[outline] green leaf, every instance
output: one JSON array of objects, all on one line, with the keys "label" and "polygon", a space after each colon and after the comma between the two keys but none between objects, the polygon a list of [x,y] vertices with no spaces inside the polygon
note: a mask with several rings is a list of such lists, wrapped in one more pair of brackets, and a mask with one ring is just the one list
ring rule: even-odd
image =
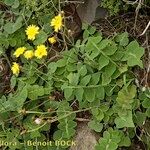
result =
[{"label": "green leaf", "polygon": [[48,70],[49,72],[54,73],[55,72],[57,68],[57,64],[55,62],[51,62],[48,66]]},{"label": "green leaf", "polygon": [[71,63],[73,64],[70,63],[68,64],[67,64],[66,68],[68,72],[72,72],[77,70],[77,67],[75,63]]},{"label": "green leaf", "polygon": [[103,55],[102,54],[99,58],[98,62],[99,66],[98,65],[99,68],[97,69],[101,70],[101,69],[109,64],[109,59]]},{"label": "green leaf", "polygon": [[104,69],[104,71],[107,77],[111,77],[116,70],[116,65],[112,63],[109,63]]},{"label": "green leaf", "polygon": [[95,118],[97,119],[95,120],[102,121],[103,117],[104,119],[104,114],[102,110],[98,108],[94,108],[93,110],[92,108],[92,113]]},{"label": "green leaf", "polygon": [[102,86],[104,86],[108,85],[111,81],[111,77],[109,77],[107,73],[103,72],[105,73],[102,73]]},{"label": "green leaf", "polygon": [[130,108],[131,104],[132,102],[133,104],[133,99],[136,95],[136,86],[135,85],[131,85],[129,86],[127,87],[129,88],[123,87],[118,93],[117,101],[120,106],[124,108],[128,108],[126,109]]},{"label": "green leaf", "polygon": [[93,102],[95,100],[96,90],[95,88],[85,88],[84,90],[84,94],[85,100],[89,102]]},{"label": "green leaf", "polygon": [[64,91],[64,96],[66,99],[67,100],[72,96],[73,90],[72,88],[68,87],[69,88],[65,88]]},{"label": "green leaf", "polygon": [[124,72],[128,71],[128,66],[126,64],[122,64],[119,68],[120,73],[124,73]]},{"label": "green leaf", "polygon": [[91,35],[92,35],[96,32],[96,28],[93,26],[89,26],[88,30]]},{"label": "green leaf", "polygon": [[98,73],[93,73],[92,76],[90,83],[92,85],[97,85],[100,79],[100,72],[96,72]]},{"label": "green leaf", "polygon": [[89,33],[88,30],[85,30],[83,33],[83,39],[85,39],[89,37]]},{"label": "green leaf", "polygon": [[112,142],[110,138],[110,140],[104,138],[100,138],[100,143],[96,146],[96,150],[115,150],[119,147],[118,146],[115,142]]},{"label": "green leaf", "polygon": [[142,61],[140,60],[141,58],[144,54],[144,48],[140,47],[139,46],[138,42],[136,41],[132,41],[132,43],[131,41],[127,47],[127,50],[123,59],[123,60],[127,61],[128,66],[134,66],[139,65],[137,66],[143,67]]},{"label": "green leaf", "polygon": [[35,131],[34,131],[30,133],[30,137],[31,139],[39,137],[41,137],[41,135],[39,131],[37,130]]},{"label": "green leaf", "polygon": [[35,45],[43,44],[47,39],[48,37],[47,33],[45,33],[45,32],[41,30],[37,36],[36,37],[35,41],[32,43]]},{"label": "green leaf", "polygon": [[104,50],[104,53],[107,55],[112,55],[117,51],[117,47],[115,42],[111,42],[111,44],[107,46]]},{"label": "green leaf", "polygon": [[74,93],[76,97],[76,98],[78,101],[82,101],[83,97],[84,89],[82,88],[79,88],[75,89]]},{"label": "green leaf", "polygon": [[20,110],[23,106],[23,105],[27,98],[28,93],[27,86],[27,85],[22,88],[23,89],[18,89],[21,91],[18,91],[18,92],[15,96],[10,99],[9,100],[11,105],[12,102],[12,106],[11,106],[13,110],[13,107],[15,107],[14,110],[11,111],[13,111],[17,109],[18,110]]},{"label": "green leaf", "polygon": [[132,112],[130,111],[128,111],[126,115],[124,115],[120,116],[115,119],[115,123],[117,128],[131,127],[135,127],[133,121],[132,116]]},{"label": "green leaf", "polygon": [[78,64],[77,68],[78,66],[78,74],[81,76],[85,76],[87,74],[87,70],[86,65]]},{"label": "green leaf", "polygon": [[12,8],[16,9],[17,8],[18,8],[20,4],[19,1],[20,0],[15,0],[12,6]]},{"label": "green leaf", "polygon": [[43,86],[35,85],[30,85],[28,88],[28,98],[32,100],[34,100],[38,99],[39,96],[43,96],[44,94],[44,90]]},{"label": "green leaf", "polygon": [[150,118],[150,109],[149,107],[146,111],[146,115]]},{"label": "green leaf", "polygon": [[142,101],[142,106],[145,108],[150,108],[150,99],[149,98],[145,98],[143,102]]},{"label": "green leaf", "polygon": [[13,4],[15,0],[4,0],[4,3],[9,6],[13,5]]},{"label": "green leaf", "polygon": [[100,86],[96,88],[96,98],[103,100],[105,96],[105,91],[103,86]]},{"label": "green leaf", "polygon": [[98,122],[98,121],[93,120],[88,123],[89,128],[90,128],[95,131],[97,132],[101,132],[103,128],[103,124]]},{"label": "green leaf", "polygon": [[97,44],[98,49],[101,50],[105,48],[107,46],[109,46],[107,45],[111,43],[111,40],[107,39],[102,40],[100,43]]},{"label": "green leaf", "polygon": [[5,24],[4,27],[5,33],[6,31],[9,35],[10,34],[14,33],[13,29],[14,23],[10,22],[9,22]]},{"label": "green leaf", "polygon": [[122,46],[124,46],[128,45],[129,41],[128,36],[128,34],[129,33],[125,32],[121,34],[116,37],[116,41],[120,43],[119,44]]},{"label": "green leaf", "polygon": [[65,66],[67,62],[66,63],[66,59],[61,59],[56,62],[58,68],[59,67],[64,67]]},{"label": "green leaf", "polygon": [[145,122],[146,118],[146,114],[139,111],[137,111],[134,117],[134,124],[135,122],[138,126],[142,126]]},{"label": "green leaf", "polygon": [[90,82],[91,76],[92,75],[87,75],[81,79],[80,84],[80,85],[85,86]]},{"label": "green leaf", "polygon": [[123,136],[120,143],[119,144],[120,147],[124,147],[122,146],[129,147],[131,145],[131,141],[129,137],[130,136]]},{"label": "green leaf", "polygon": [[4,25],[4,30],[9,34],[11,34],[15,32],[22,27],[22,22],[23,20],[21,16],[18,18],[17,19],[15,23],[9,22]]},{"label": "green leaf", "polygon": [[67,76],[67,80],[68,79],[70,84],[74,86],[76,86],[77,85],[79,81],[79,77],[78,73],[71,73]]}]

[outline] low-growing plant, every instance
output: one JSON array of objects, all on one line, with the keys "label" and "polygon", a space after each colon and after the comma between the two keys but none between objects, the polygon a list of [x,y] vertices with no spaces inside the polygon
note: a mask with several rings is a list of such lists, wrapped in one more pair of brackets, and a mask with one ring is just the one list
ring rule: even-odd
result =
[{"label": "low-growing plant", "polygon": [[[112,16],[117,14],[122,10],[127,9],[127,4],[126,6],[122,0],[102,0],[101,5],[101,6],[105,8],[109,11],[109,15]],[[124,6],[126,7],[123,7]]]},{"label": "low-growing plant", "polygon": [[[108,39],[103,37],[94,27],[83,25],[83,40],[78,40],[71,48],[59,53],[60,60],[53,61],[45,57],[49,54],[53,44],[59,39],[49,39],[48,33],[42,28],[36,25],[30,25],[24,30],[19,31],[16,34],[24,37],[24,42],[16,45],[16,50],[12,49],[12,58],[14,62],[11,69],[13,74],[11,78],[11,86],[9,94],[1,95],[0,102],[0,141],[15,142],[18,144],[6,145],[0,145],[12,149],[47,149],[51,150],[58,149],[67,149],[68,145],[63,146],[55,144],[48,146],[38,145],[38,144],[27,146],[26,142],[31,141],[42,141],[71,140],[75,134],[77,124],[76,121],[76,114],[79,112],[87,111],[92,115],[88,124],[89,128],[102,135],[95,148],[98,150],[115,150],[120,147],[130,147],[133,138],[136,136],[136,129],[144,126],[150,117],[149,98],[150,93],[147,89],[144,93],[137,88],[135,82],[135,77],[132,71],[133,67],[138,66],[142,68],[143,64],[141,59],[144,53],[144,48],[142,48],[136,40],[130,41],[127,33],[118,34]],[[62,31],[63,25],[64,13],[60,12],[57,16],[53,18],[50,25],[57,32]],[[147,133],[141,134],[138,138],[143,141],[149,149],[149,136]],[[78,109],[74,110],[73,106],[74,102],[78,104]]]}]

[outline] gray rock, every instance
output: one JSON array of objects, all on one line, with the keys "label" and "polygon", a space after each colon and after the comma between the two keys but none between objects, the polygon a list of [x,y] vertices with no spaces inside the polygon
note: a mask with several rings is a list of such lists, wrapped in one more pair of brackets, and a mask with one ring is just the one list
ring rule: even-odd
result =
[{"label": "gray rock", "polygon": [[87,123],[83,122],[82,122],[78,124],[76,132],[76,135],[73,140],[76,144],[75,146],[70,147],[70,149],[68,150],[95,150],[95,146],[99,138],[99,135],[97,134],[92,130],[88,127]]}]

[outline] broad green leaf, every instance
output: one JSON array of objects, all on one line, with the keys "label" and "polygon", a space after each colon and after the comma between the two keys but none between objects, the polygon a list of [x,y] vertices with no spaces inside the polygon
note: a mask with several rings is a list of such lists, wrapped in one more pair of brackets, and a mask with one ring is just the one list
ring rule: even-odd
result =
[{"label": "broad green leaf", "polygon": [[10,102],[10,105],[12,102],[12,106],[11,106],[13,109],[13,104],[15,108],[14,110],[12,110],[13,112],[16,108],[18,110],[20,110],[23,106],[23,105],[27,98],[28,93],[27,86],[28,85],[25,86],[21,89],[20,89],[16,95],[10,99],[9,98]]},{"label": "broad green leaf", "polygon": [[76,98],[78,101],[82,101],[83,100],[83,96],[84,90],[83,88],[76,88],[74,91],[74,93],[76,97]]},{"label": "broad green leaf", "polygon": [[127,47],[127,50],[125,55],[123,59],[123,60],[127,61],[128,66],[134,66],[139,65],[137,66],[143,67],[143,65],[141,59],[141,58],[144,54],[144,48],[140,47],[139,46],[138,42],[136,41],[132,41],[132,43],[131,41]]},{"label": "broad green leaf", "polygon": [[17,18],[17,19],[15,23],[9,22],[4,25],[4,29],[8,34],[12,34],[13,33],[22,27],[22,21],[23,21],[22,17],[21,17]]},{"label": "broad green leaf", "polygon": [[103,100],[105,96],[105,91],[103,86],[100,86],[96,88],[96,98]]},{"label": "broad green leaf", "polygon": [[104,115],[103,111],[99,108],[94,108],[93,110],[92,108],[92,113],[94,117],[95,118],[97,119],[95,120],[102,121],[103,117],[104,119]]},{"label": "broad green leaf", "polygon": [[[107,46],[109,46],[107,45],[111,43],[111,40],[107,39],[102,40],[100,43],[97,44],[98,49],[101,50],[105,48]],[[104,52],[105,54],[105,51]]]},{"label": "broad green leaf", "polygon": [[97,57],[100,53],[101,52],[97,49],[95,47],[92,51],[92,52],[89,56],[90,59],[92,60]]},{"label": "broad green leaf", "polygon": [[46,32],[45,34],[45,32],[41,30],[37,36],[36,37],[35,41],[33,43],[34,45],[38,45],[43,43],[47,40],[48,36]]},{"label": "broad green leaf", "polygon": [[127,115],[120,116],[115,119],[115,123],[117,128],[131,127],[135,127],[133,121],[132,117],[132,113],[133,112],[129,111],[128,110]]},{"label": "broad green leaf", "polygon": [[66,59],[61,59],[56,62],[58,68],[59,67],[64,67],[65,66],[67,62]]},{"label": "broad green leaf", "polygon": [[122,64],[119,68],[120,73],[124,73],[124,72],[128,71],[128,67],[125,63],[123,66]]},{"label": "broad green leaf", "polygon": [[118,146],[117,143],[111,141],[111,139],[109,140],[104,138],[100,138],[100,142],[97,146],[96,144],[96,150],[117,150]]},{"label": "broad green leaf", "polygon": [[4,26],[4,30],[9,34],[15,33],[14,32],[13,28],[14,24],[15,23],[10,22],[6,23]]},{"label": "broad green leaf", "polygon": [[98,63],[99,64],[98,69],[101,70],[101,69],[109,64],[109,59],[103,55],[102,54],[99,58]]},{"label": "broad green leaf", "polygon": [[111,44],[107,46],[104,50],[104,53],[107,55],[112,55],[117,51],[117,47],[115,43],[116,42],[111,42]]},{"label": "broad green leaf", "polygon": [[70,84],[76,86],[78,84],[79,80],[79,75],[76,73],[71,73],[67,76],[67,80],[68,79]]},{"label": "broad green leaf", "polygon": [[20,2],[19,4],[19,0],[15,0],[12,6],[12,8],[16,9],[17,7],[18,9]]},{"label": "broad green leaf", "polygon": [[111,81],[111,77],[109,77],[107,73],[103,72],[105,73],[102,73],[102,86],[104,86],[108,85]]},{"label": "broad green leaf", "polygon": [[72,88],[68,87],[69,88],[65,88],[64,91],[64,96],[67,100],[72,96],[73,90]]},{"label": "broad green leaf", "polygon": [[91,35],[92,35],[96,32],[96,28],[93,26],[89,26],[88,30]]},{"label": "broad green leaf", "polygon": [[108,64],[104,69],[105,74],[107,77],[111,77],[116,70],[116,65],[111,62],[111,63]]},{"label": "broad green leaf", "polygon": [[75,63],[70,64],[72,63],[69,63],[69,65],[68,63],[66,67],[67,71],[72,72],[77,70],[77,67]]},{"label": "broad green leaf", "polygon": [[146,118],[146,114],[139,111],[138,110],[134,116],[134,124],[135,122],[138,126],[142,126],[145,122]]},{"label": "broad green leaf", "polygon": [[146,115],[150,118],[150,109],[149,107],[146,111]]},{"label": "broad green leaf", "polygon": [[89,37],[89,33],[87,29],[85,31],[84,29],[83,35],[83,39],[85,39]]},{"label": "broad green leaf", "polygon": [[92,75],[87,75],[81,79],[80,84],[80,85],[85,86],[90,82],[91,76]]},{"label": "broad green leaf", "polygon": [[101,132],[103,128],[103,124],[98,122],[98,121],[93,120],[88,123],[89,128],[90,128],[97,132]]},{"label": "broad green leaf", "polygon": [[119,144],[120,147],[125,146],[125,147],[129,147],[131,145],[131,141],[129,137],[130,136],[123,136],[120,143]]},{"label": "broad green leaf", "polygon": [[72,63],[76,63],[78,61],[78,57],[76,53],[76,50],[73,48],[68,51],[64,51],[63,54],[64,59],[68,60],[67,61],[67,64]]},{"label": "broad green leaf", "polygon": [[142,106],[145,108],[150,108],[150,100],[147,96],[147,99],[146,97],[142,103]]},{"label": "broad green leaf", "polygon": [[78,74],[81,76],[85,76],[87,74],[87,70],[86,65],[81,65],[79,66],[78,64],[77,68],[78,66]]},{"label": "broad green leaf", "polygon": [[135,85],[132,85],[128,86],[128,88],[124,87],[123,86],[123,90],[122,88],[118,93],[117,101],[119,105],[123,107],[124,108],[128,108],[126,109],[130,108],[131,104],[132,102],[133,104],[133,99],[136,95],[136,86]]},{"label": "broad green leaf", "polygon": [[49,72],[54,73],[55,72],[57,68],[57,64],[55,62],[51,62],[48,66],[48,70]]},{"label": "broad green leaf", "polygon": [[125,32],[121,34],[116,37],[116,41],[120,43],[119,44],[122,46],[125,46],[129,43],[128,34],[129,33]]},{"label": "broad green leaf", "polygon": [[[118,48],[119,50],[115,53],[113,53],[115,54],[111,56],[111,59],[114,61],[121,61],[123,56],[124,56],[124,49],[123,48]],[[121,50],[122,49],[122,52]]]},{"label": "broad green leaf", "polygon": [[85,100],[89,102],[93,102],[95,99],[96,93],[96,89],[94,88],[85,88],[84,90],[84,94]]},{"label": "broad green leaf", "polygon": [[16,0],[4,0],[4,3],[9,6],[13,5],[15,1]]},{"label": "broad green leaf", "polygon": [[92,74],[92,77],[90,83],[92,85],[97,85],[100,79],[100,72],[99,72]]},{"label": "broad green leaf", "polygon": [[34,100],[38,99],[38,96],[43,96],[44,94],[44,90],[43,86],[35,85],[30,85],[28,88],[28,98],[32,100]]}]

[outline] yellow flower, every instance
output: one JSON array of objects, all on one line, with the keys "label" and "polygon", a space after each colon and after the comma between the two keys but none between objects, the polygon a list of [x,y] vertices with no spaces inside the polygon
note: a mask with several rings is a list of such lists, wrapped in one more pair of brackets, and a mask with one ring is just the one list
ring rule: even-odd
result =
[{"label": "yellow flower", "polygon": [[46,51],[47,47],[46,49],[45,45],[41,45],[37,46],[37,49],[35,50],[35,54],[34,55],[39,59],[43,57],[43,56],[47,56],[47,49]]},{"label": "yellow flower", "polygon": [[13,55],[15,55],[15,57],[18,57],[23,54],[26,49],[25,47],[19,47],[21,48],[17,48]]},{"label": "yellow flower", "polygon": [[24,57],[27,59],[31,59],[34,55],[34,54],[33,50],[29,50],[24,53]]},{"label": "yellow flower", "polygon": [[11,69],[13,73],[13,74],[18,75],[20,71],[20,67],[18,63],[14,62],[13,63],[13,67],[12,65]]},{"label": "yellow flower", "polygon": [[26,30],[25,29],[26,35],[27,35],[29,40],[34,40],[36,35],[39,33],[39,27],[34,25],[29,25],[31,26],[28,26]]},{"label": "yellow flower", "polygon": [[56,43],[57,42],[55,37],[54,36],[50,38],[48,38],[48,41],[52,44]]},{"label": "yellow flower", "polygon": [[63,18],[61,14],[59,14],[53,18],[51,22],[51,26],[53,26],[55,31],[55,32],[59,32],[57,31],[60,30],[63,24],[62,22]]}]

